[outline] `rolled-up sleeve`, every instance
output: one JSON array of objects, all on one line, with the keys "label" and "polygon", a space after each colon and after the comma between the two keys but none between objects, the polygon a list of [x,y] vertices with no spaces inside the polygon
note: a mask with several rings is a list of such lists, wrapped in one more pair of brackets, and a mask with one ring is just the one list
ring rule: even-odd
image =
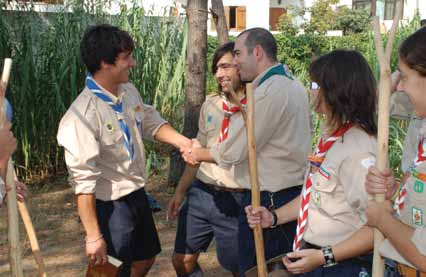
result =
[{"label": "rolled-up sleeve", "polygon": [[144,138],[151,140],[154,140],[156,134],[162,125],[163,126],[164,124],[168,124],[168,122],[162,118],[158,111],[152,106],[150,105],[144,104],[142,105],[143,115],[143,130]]},{"label": "rolled-up sleeve", "polygon": [[205,103],[201,106],[199,120],[198,124],[198,128],[197,139],[203,147],[206,147],[207,145],[207,139],[206,120],[205,121],[206,113],[206,108],[207,102],[203,102]]},{"label": "rolled-up sleeve", "polygon": [[[273,87],[264,89],[255,90],[254,96],[255,106],[254,117],[256,148],[258,152],[262,150],[263,146],[267,143],[274,134],[286,107],[288,100],[287,94],[281,92],[287,88],[279,88]],[[228,138],[222,142],[214,146],[210,149],[210,153],[218,165],[224,168],[228,168],[232,165],[238,164],[248,159],[247,135],[243,118],[241,112],[231,117],[229,129]]]},{"label": "rolled-up sleeve", "polygon": [[96,159],[99,155],[100,146],[92,129],[81,121],[76,119],[68,119],[61,122],[57,136],[58,144],[64,147],[65,151],[65,159],[69,173],[70,183],[73,187],[76,194],[94,194],[97,181],[101,173],[100,169],[96,166]]}]

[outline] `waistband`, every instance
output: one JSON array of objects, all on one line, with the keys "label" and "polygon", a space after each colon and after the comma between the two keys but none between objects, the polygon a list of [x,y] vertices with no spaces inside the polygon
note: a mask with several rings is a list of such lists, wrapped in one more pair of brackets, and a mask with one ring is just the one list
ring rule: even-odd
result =
[{"label": "waistband", "polygon": [[423,273],[416,269],[401,263],[396,263],[396,267],[398,272],[401,276],[408,277],[426,277],[426,273]]},{"label": "waistband", "polygon": [[[367,268],[371,268],[372,266],[372,255],[362,255],[364,256],[360,256],[347,259],[338,262],[337,264],[340,262],[347,262],[357,264],[363,267]],[[302,240],[301,247],[301,249],[315,249],[319,250],[323,247],[316,245],[315,245],[305,241],[306,240]]]},{"label": "waistband", "polygon": [[[285,193],[290,191],[299,190],[302,188],[302,185],[298,185],[291,187],[282,189],[278,191],[273,192],[265,190],[260,191],[261,194],[278,194]],[[244,191],[242,192],[247,193],[251,193],[251,190],[249,189],[243,189]]]},{"label": "waistband", "polygon": [[241,193],[249,190],[242,188],[231,188],[220,186],[213,184],[206,183],[198,179],[197,180],[197,181],[200,185],[205,187],[212,191],[219,192],[228,192]]}]

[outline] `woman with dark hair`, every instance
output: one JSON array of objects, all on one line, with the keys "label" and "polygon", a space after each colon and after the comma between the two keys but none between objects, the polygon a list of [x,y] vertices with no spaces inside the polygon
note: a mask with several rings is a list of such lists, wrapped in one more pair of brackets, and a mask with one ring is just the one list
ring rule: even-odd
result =
[{"label": "woman with dark hair", "polygon": [[261,224],[263,228],[271,228],[297,218],[298,222],[293,252],[286,255],[283,259],[283,263],[291,273],[303,276],[368,276],[371,268],[371,257],[367,255],[373,247],[373,233],[371,228],[365,225],[367,222],[366,211],[368,200],[368,195],[364,187],[364,178],[370,165],[374,164],[376,148],[376,133],[377,129],[374,118],[376,106],[376,83],[366,60],[357,51],[343,50],[336,50],[320,57],[312,63],[309,70],[311,79],[311,95],[314,111],[326,118],[322,128],[322,133],[315,151],[309,158],[310,168],[306,174],[304,186],[301,196],[279,209],[270,211],[263,207],[255,209],[250,206],[246,207],[247,218],[252,227],[256,224]]},{"label": "woman with dark hair", "polygon": [[[396,261],[399,276],[426,276],[426,219],[424,214],[426,210],[426,190],[425,186],[426,180],[426,28],[423,27],[405,40],[400,46],[398,63],[401,77],[396,90],[406,92],[414,108],[416,118],[420,121],[418,134],[408,133],[407,136],[413,136],[406,141],[415,141],[414,145],[404,145],[404,156],[411,161],[409,167],[401,181],[401,185],[392,207],[391,201],[386,201],[382,203],[368,202],[368,224],[379,229],[387,238],[380,247],[381,255]],[[396,182],[391,169],[380,172],[376,167],[371,167],[366,179],[367,190],[377,193],[383,193],[391,191]],[[416,151],[409,151],[412,147]]]}]

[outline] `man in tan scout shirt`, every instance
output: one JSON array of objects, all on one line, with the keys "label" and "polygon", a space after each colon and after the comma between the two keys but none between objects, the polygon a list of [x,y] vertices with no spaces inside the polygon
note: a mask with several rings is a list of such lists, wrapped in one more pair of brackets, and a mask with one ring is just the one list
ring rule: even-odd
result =
[{"label": "man in tan scout shirt", "polygon": [[65,157],[70,176],[70,181],[75,190],[79,215],[86,231],[86,252],[92,264],[104,264],[107,259],[107,253],[124,262],[119,276],[145,276],[154,262],[155,257],[160,251],[160,244],[150,208],[149,208],[144,187],[146,181],[144,147],[142,138],[152,139],[171,144],[178,148],[190,147],[191,141],[176,132],[158,113],[153,107],[144,104],[137,89],[128,80],[129,70],[136,65],[131,55],[135,45],[128,33],[109,25],[90,26],[86,31],[80,45],[81,56],[89,72],[86,79],[86,86],[63,117],[60,123],[57,137],[59,144],[65,148]]},{"label": "man in tan scout shirt", "polygon": [[[242,189],[233,179],[233,167],[229,170],[222,169],[215,164],[202,162],[197,168],[187,165],[174,195],[169,204],[169,214],[172,219],[178,215],[178,221],[173,258],[173,264],[178,276],[202,276],[202,271],[197,262],[200,252],[206,251],[214,236],[216,243],[216,250],[219,263],[227,270],[238,276],[238,218],[242,193]],[[219,89],[219,93],[208,97],[201,108],[197,138],[203,147],[209,148],[220,140],[226,140],[226,129],[228,121],[239,112],[234,99],[230,95],[230,84],[234,85],[233,89],[239,99],[244,99],[244,88],[240,82],[237,70],[233,64],[233,53],[234,43],[230,42],[216,49],[212,62],[212,72],[215,76]],[[179,209],[186,194],[186,200],[183,206]]]},{"label": "man in tan scout shirt", "polygon": [[[307,93],[302,84],[288,73],[282,64],[277,61],[277,45],[275,39],[269,31],[259,28],[243,31],[237,38],[234,49],[234,62],[239,70],[241,81],[253,81],[255,108],[255,132],[257,147],[258,170],[261,194],[261,205],[275,209],[287,203],[299,195],[305,171],[307,167],[307,158],[311,145],[309,125],[309,113]],[[235,181],[248,190],[242,200],[242,209],[251,203],[247,142],[246,132],[241,114],[236,114],[231,120],[227,139],[213,146],[209,150],[197,148],[193,148],[191,153],[183,153],[189,163],[191,159],[202,161],[213,161],[223,168],[229,168],[235,165]],[[296,222],[292,222],[264,231],[266,259],[291,251],[291,245],[295,234]],[[247,223],[243,209],[240,214],[239,225],[239,260],[240,275],[255,264],[255,255],[253,234]]]}]

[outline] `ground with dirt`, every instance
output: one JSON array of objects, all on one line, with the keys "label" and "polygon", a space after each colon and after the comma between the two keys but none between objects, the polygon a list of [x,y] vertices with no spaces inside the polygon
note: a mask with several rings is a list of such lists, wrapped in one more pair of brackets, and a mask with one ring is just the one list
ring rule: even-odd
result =
[{"label": "ground with dirt", "polygon": [[[39,241],[41,249],[47,269],[48,276],[83,276],[87,265],[84,250],[84,230],[78,220],[75,203],[75,198],[64,177],[60,180],[50,181],[37,185],[30,186],[30,197],[27,203]],[[167,202],[171,196],[163,181],[154,181],[147,186],[147,190],[161,203],[163,210],[155,214],[156,223],[162,245],[162,250],[148,276],[159,276],[163,277],[176,276],[170,258],[173,252],[176,226],[176,222],[166,222],[166,212]],[[4,206],[0,211],[0,276],[9,276],[7,233],[7,210]],[[206,277],[219,276],[232,276],[222,269],[218,263],[215,255],[214,242],[209,251],[200,255],[200,263],[204,270]],[[37,268],[31,252],[30,245],[25,233],[24,226],[20,225],[20,229],[23,254],[24,276],[37,276]]]}]

